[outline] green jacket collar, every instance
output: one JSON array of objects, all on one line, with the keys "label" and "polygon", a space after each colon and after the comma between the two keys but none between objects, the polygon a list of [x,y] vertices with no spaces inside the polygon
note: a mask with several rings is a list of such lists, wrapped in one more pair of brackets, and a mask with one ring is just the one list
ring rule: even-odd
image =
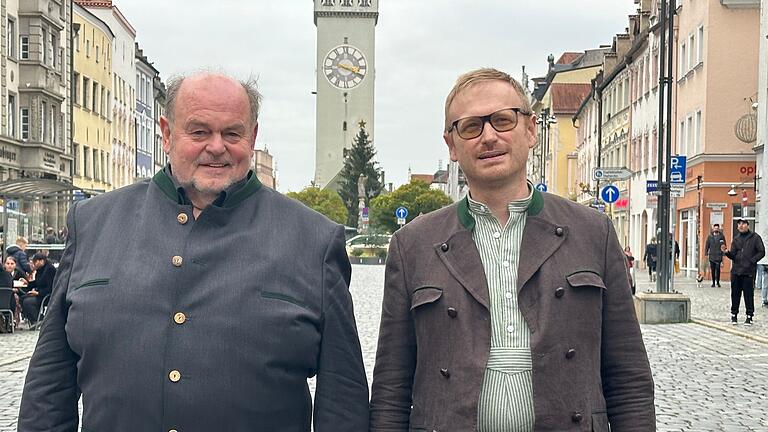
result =
[{"label": "green jacket collar", "polygon": [[[475,226],[475,219],[470,215],[468,200],[468,196],[465,196],[459,203],[457,207],[458,217],[461,224],[469,231],[473,231]],[[536,216],[541,212],[544,206],[544,199],[542,193],[534,187],[533,190],[533,195],[529,206],[527,210],[527,216]]]},{"label": "green jacket collar", "polygon": [[[228,208],[235,207],[246,199],[260,189],[262,185],[253,171],[250,169],[245,178],[221,192],[219,196],[212,204],[219,207]],[[183,187],[179,186],[175,179],[173,178],[170,165],[166,165],[164,169],[157,172],[153,179],[153,181],[168,198],[181,205],[192,205],[187,197]]]}]

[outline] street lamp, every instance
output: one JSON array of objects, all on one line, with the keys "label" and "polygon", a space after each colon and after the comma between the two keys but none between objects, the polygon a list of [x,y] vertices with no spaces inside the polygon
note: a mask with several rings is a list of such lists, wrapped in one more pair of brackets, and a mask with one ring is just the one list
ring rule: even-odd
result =
[{"label": "street lamp", "polygon": [[543,137],[540,168],[541,183],[546,185],[546,159],[549,154],[548,150],[549,140],[549,129],[551,124],[557,124],[557,118],[553,115],[549,115],[549,108],[543,109],[541,115],[536,118],[536,123],[542,126],[542,133]]}]

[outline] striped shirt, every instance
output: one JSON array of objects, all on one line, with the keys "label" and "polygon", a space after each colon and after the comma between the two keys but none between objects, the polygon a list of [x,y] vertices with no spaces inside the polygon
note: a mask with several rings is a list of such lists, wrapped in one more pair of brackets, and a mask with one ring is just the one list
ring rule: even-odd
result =
[{"label": "striped shirt", "polygon": [[512,201],[507,205],[511,216],[503,228],[487,206],[468,197],[469,210],[476,223],[473,237],[481,258],[487,280],[490,298],[491,332],[491,345],[478,407],[478,432],[524,432],[533,431],[534,415],[532,388],[532,367],[530,345],[530,331],[519,308],[516,290],[521,241],[526,220],[526,212],[533,195],[533,189],[529,183],[529,195],[524,199]]}]

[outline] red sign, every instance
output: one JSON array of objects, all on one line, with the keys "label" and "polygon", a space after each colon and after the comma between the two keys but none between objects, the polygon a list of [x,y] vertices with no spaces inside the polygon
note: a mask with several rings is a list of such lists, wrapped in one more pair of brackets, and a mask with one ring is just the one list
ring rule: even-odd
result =
[{"label": "red sign", "polygon": [[746,190],[743,190],[742,193],[742,201],[744,205],[747,205],[748,201],[748,196]]},{"label": "red sign", "polygon": [[628,208],[629,200],[630,199],[625,198],[621,198],[617,200],[615,204],[615,208],[620,209],[624,209]]}]

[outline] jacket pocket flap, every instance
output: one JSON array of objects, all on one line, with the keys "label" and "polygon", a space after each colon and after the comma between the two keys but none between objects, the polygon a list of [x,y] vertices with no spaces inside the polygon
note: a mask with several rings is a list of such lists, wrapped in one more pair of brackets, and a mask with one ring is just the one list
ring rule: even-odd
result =
[{"label": "jacket pocket flap", "polygon": [[94,279],[84,282],[72,289],[72,291],[75,291],[83,288],[87,288],[91,287],[108,285],[110,280],[109,278],[101,278],[97,279]]},{"label": "jacket pocket flap", "polygon": [[580,287],[591,286],[606,289],[605,285],[603,281],[600,276],[593,272],[589,271],[580,271],[567,276],[567,280],[572,287]]},{"label": "jacket pocket flap", "polygon": [[429,286],[425,286],[416,289],[412,294],[411,303],[411,310],[412,310],[422,305],[435,302],[441,297],[443,293],[443,289],[441,288]]}]

